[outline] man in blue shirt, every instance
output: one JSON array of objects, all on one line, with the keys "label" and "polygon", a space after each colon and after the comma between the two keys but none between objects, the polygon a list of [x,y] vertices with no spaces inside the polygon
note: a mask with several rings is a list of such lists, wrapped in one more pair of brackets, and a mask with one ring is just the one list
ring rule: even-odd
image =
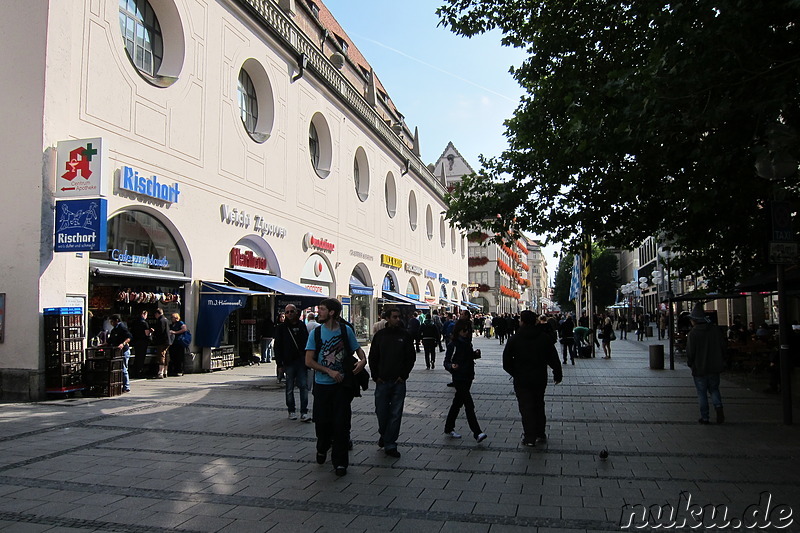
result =
[{"label": "man in blue shirt", "polygon": [[[351,403],[355,392],[353,386],[358,387],[353,375],[362,371],[366,365],[366,355],[357,342],[353,330],[340,322],[341,303],[333,298],[327,298],[319,302],[317,320],[321,325],[310,334],[306,347],[306,366],[315,370],[313,417],[317,441],[317,450],[316,459],[318,464],[325,464],[328,450],[332,448],[331,459],[337,477],[346,475],[349,464],[349,450],[351,419]],[[353,361],[353,352],[358,356],[358,362]]]}]

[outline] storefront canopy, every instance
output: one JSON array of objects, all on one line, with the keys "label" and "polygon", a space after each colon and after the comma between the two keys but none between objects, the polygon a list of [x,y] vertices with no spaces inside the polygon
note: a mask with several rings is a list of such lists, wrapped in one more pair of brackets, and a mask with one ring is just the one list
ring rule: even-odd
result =
[{"label": "storefront canopy", "polygon": [[195,343],[199,346],[206,347],[219,347],[224,323],[230,313],[245,306],[248,297],[252,295],[262,295],[266,293],[235,287],[221,283],[209,282],[201,282],[197,324],[196,325]]},{"label": "storefront canopy", "polygon": [[462,302],[468,307],[477,310],[482,310],[483,308],[482,306],[471,302],[466,301]]},{"label": "storefront canopy", "polygon": [[356,295],[367,295],[372,296],[374,292],[373,288],[359,285],[351,284],[350,289],[351,294]]},{"label": "storefront canopy", "polygon": [[463,307],[458,303],[452,300],[444,298],[440,298],[440,303],[443,305],[448,306],[452,306],[458,308],[466,309],[466,307]]},{"label": "storefront canopy", "polygon": [[413,299],[398,293],[390,291],[384,290],[382,292],[383,298],[391,301],[397,304],[404,305],[413,305],[416,309],[421,310],[427,310],[431,307],[427,304]]},{"label": "storefront canopy", "polygon": [[325,296],[294,283],[274,275],[262,274],[226,269],[225,276],[227,280],[237,285],[263,291],[267,295],[280,295],[285,297],[279,299],[279,306],[291,303],[302,309],[316,305],[320,301],[325,298]]}]

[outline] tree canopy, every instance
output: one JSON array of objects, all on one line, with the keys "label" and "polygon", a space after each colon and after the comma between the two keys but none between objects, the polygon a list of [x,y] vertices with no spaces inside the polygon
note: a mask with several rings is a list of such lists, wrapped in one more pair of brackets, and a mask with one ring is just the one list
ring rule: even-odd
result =
[{"label": "tree canopy", "polygon": [[[795,0],[699,0],[673,3],[596,0],[448,0],[436,11],[443,25],[466,37],[496,29],[502,32],[502,44],[526,49],[528,58],[510,71],[526,92],[515,112],[505,123],[509,147],[499,157],[481,159],[483,177],[465,177],[449,197],[448,217],[464,229],[490,226],[499,235],[510,227],[547,236],[550,241],[574,244],[583,232],[609,247],[632,248],[649,236],[659,235],[681,253],[680,268],[707,276],[713,286],[724,287],[764,266],[770,233],[769,200],[777,196],[797,203],[800,114],[800,10]],[[770,182],[757,174],[781,177]]]}]

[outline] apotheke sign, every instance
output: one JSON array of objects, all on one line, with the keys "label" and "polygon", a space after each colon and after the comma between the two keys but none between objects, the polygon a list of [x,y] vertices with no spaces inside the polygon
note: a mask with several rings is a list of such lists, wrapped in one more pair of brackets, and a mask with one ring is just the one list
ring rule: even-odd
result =
[{"label": "apotheke sign", "polygon": [[226,204],[222,204],[220,207],[221,220],[227,224],[252,230],[259,233],[262,237],[265,235],[270,235],[282,238],[286,236],[287,232],[286,228],[268,223],[266,218],[262,215],[253,215],[245,210],[234,207],[232,208]]}]

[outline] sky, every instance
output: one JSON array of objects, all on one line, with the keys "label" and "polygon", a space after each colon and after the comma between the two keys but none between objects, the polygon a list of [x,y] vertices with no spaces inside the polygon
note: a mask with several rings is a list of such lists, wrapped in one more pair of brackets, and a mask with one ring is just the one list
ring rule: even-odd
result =
[{"label": "sky", "polygon": [[[467,39],[439,26],[435,10],[441,3],[436,0],[324,0],[325,4],[373,68],[410,129],[419,128],[421,158],[424,163],[435,163],[450,140],[475,171],[480,171],[479,155],[490,157],[499,155],[507,146],[503,121],[513,115],[523,91],[509,73],[511,65],[520,65],[526,56],[523,51],[501,46],[499,31]],[[544,251],[552,277],[558,261],[553,256],[558,246],[547,246]]]}]

